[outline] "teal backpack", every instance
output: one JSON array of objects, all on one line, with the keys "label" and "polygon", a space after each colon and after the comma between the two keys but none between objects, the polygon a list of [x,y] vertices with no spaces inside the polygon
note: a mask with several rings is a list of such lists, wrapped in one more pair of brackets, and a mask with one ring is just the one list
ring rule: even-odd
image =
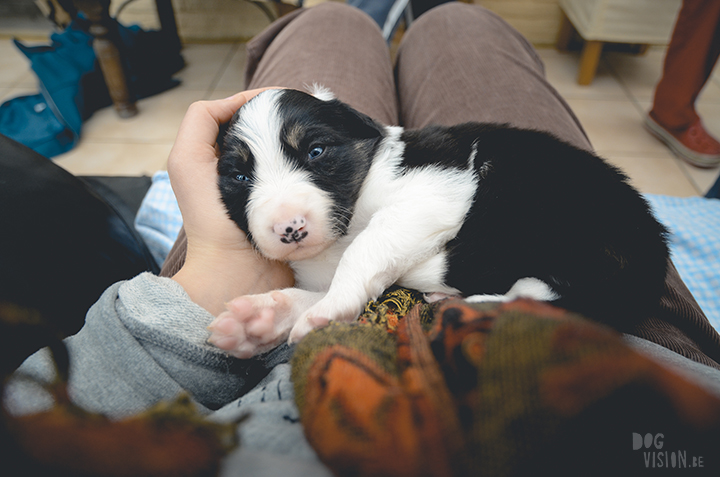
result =
[{"label": "teal backpack", "polygon": [[[10,99],[0,106],[0,132],[49,158],[68,151],[76,144],[80,137],[82,124],[95,111],[112,103],[92,46],[93,37],[88,31],[88,22],[80,18],[73,21],[64,31],[51,34],[51,45],[29,47],[14,39],[15,45],[30,59],[30,65],[38,80],[39,93]],[[157,31],[145,31],[137,26],[126,27],[114,21],[125,64],[131,92],[137,100],[161,92],[180,84],[171,76],[185,65],[178,47]]]}]

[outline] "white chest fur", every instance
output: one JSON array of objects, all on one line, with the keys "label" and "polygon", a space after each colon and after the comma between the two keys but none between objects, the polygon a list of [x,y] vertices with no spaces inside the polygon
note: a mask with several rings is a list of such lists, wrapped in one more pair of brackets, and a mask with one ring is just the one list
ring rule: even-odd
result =
[{"label": "white chest fur", "polygon": [[388,127],[386,139],[380,147],[361,190],[347,234],[318,256],[293,263],[298,287],[314,291],[328,291],[335,280],[344,278],[335,274],[338,268],[354,270],[356,275],[376,275],[367,283],[357,283],[372,295],[394,283],[418,289],[424,292],[456,293],[457,290],[447,287],[443,281],[447,265],[443,246],[457,234],[472,203],[478,180],[474,172],[472,157],[468,159],[468,168],[463,170],[429,166],[404,170],[401,166],[404,145],[400,139],[402,128]]}]

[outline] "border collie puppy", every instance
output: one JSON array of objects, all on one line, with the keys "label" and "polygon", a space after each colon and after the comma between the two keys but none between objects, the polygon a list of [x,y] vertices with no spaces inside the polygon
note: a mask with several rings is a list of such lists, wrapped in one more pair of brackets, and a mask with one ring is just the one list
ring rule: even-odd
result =
[{"label": "border collie puppy", "polygon": [[228,128],[218,166],[221,196],[230,215],[261,254],[271,259],[289,262],[295,273],[296,287],[235,299],[210,327],[211,341],[241,359],[263,352],[287,340],[294,342],[331,320],[354,321],[366,302],[377,297],[393,283],[418,290],[433,298],[451,295],[471,296],[472,301],[509,300],[521,296],[553,302],[624,331],[636,320],[653,314],[663,290],[668,254],[665,229],[656,221],[643,198],[628,183],[624,175],[598,157],[541,132],[493,124],[474,123],[414,130],[383,126],[324,93],[315,96],[291,89],[264,91],[238,110]]}]

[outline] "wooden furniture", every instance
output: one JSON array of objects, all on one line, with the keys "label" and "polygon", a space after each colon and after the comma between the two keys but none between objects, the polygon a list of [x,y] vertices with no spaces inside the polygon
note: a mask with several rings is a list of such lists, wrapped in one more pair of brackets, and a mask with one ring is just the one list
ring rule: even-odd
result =
[{"label": "wooden furniture", "polygon": [[[121,50],[117,47],[120,43],[117,33],[113,27],[109,12],[110,0],[65,0],[60,2],[63,7],[72,14],[80,11],[90,22],[89,32],[94,36],[93,46],[114,107],[120,117],[128,118],[136,115],[138,111],[135,103],[135,99],[129,88],[126,73],[123,66]],[[161,31],[180,47],[180,43],[171,0],[155,0]]]},{"label": "wooden furniture", "polygon": [[558,37],[557,48],[565,51],[575,31],[581,36],[584,41],[577,82],[582,85],[589,85],[594,78],[604,43],[618,43],[646,45],[668,44],[682,0],[560,0],[559,4],[564,16]]},{"label": "wooden furniture", "polygon": [[[122,53],[118,46],[120,42],[113,28],[109,10],[111,0],[58,0],[61,6],[74,17],[77,12],[82,12],[91,23],[90,32],[94,36],[93,46],[104,78],[116,111],[120,117],[127,118],[134,116],[138,113],[134,97],[128,87],[127,76],[122,64]],[[156,7],[162,33],[167,36],[169,42],[177,45],[179,51],[181,44],[176,23],[172,0],[155,0]],[[297,8],[301,1],[290,1],[272,0],[266,1],[246,0],[260,8],[271,21]],[[273,4],[274,11],[267,7],[267,3]],[[121,9],[132,0],[128,0],[119,8]]]}]

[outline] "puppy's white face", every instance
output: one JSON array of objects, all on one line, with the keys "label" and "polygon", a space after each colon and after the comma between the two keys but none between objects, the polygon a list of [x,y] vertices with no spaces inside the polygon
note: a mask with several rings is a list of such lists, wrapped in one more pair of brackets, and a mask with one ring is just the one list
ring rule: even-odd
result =
[{"label": "puppy's white face", "polygon": [[265,256],[279,260],[297,261],[313,257],[326,249],[347,231],[357,197],[370,164],[373,151],[382,129],[369,119],[337,101],[324,101],[296,90],[268,90],[255,97],[237,112],[229,127],[218,166],[221,195],[231,217]]},{"label": "puppy's white face", "polygon": [[253,159],[252,166],[244,170],[245,174],[241,181],[253,184],[241,184],[251,189],[246,206],[247,227],[256,246],[268,257],[280,260],[300,260],[316,255],[335,241],[336,235],[331,218],[332,201],[327,194],[312,183],[308,172],[298,167],[285,157],[280,139],[284,125],[278,116],[277,98],[280,91],[272,91],[257,97],[245,107],[230,132],[245,142]]}]

